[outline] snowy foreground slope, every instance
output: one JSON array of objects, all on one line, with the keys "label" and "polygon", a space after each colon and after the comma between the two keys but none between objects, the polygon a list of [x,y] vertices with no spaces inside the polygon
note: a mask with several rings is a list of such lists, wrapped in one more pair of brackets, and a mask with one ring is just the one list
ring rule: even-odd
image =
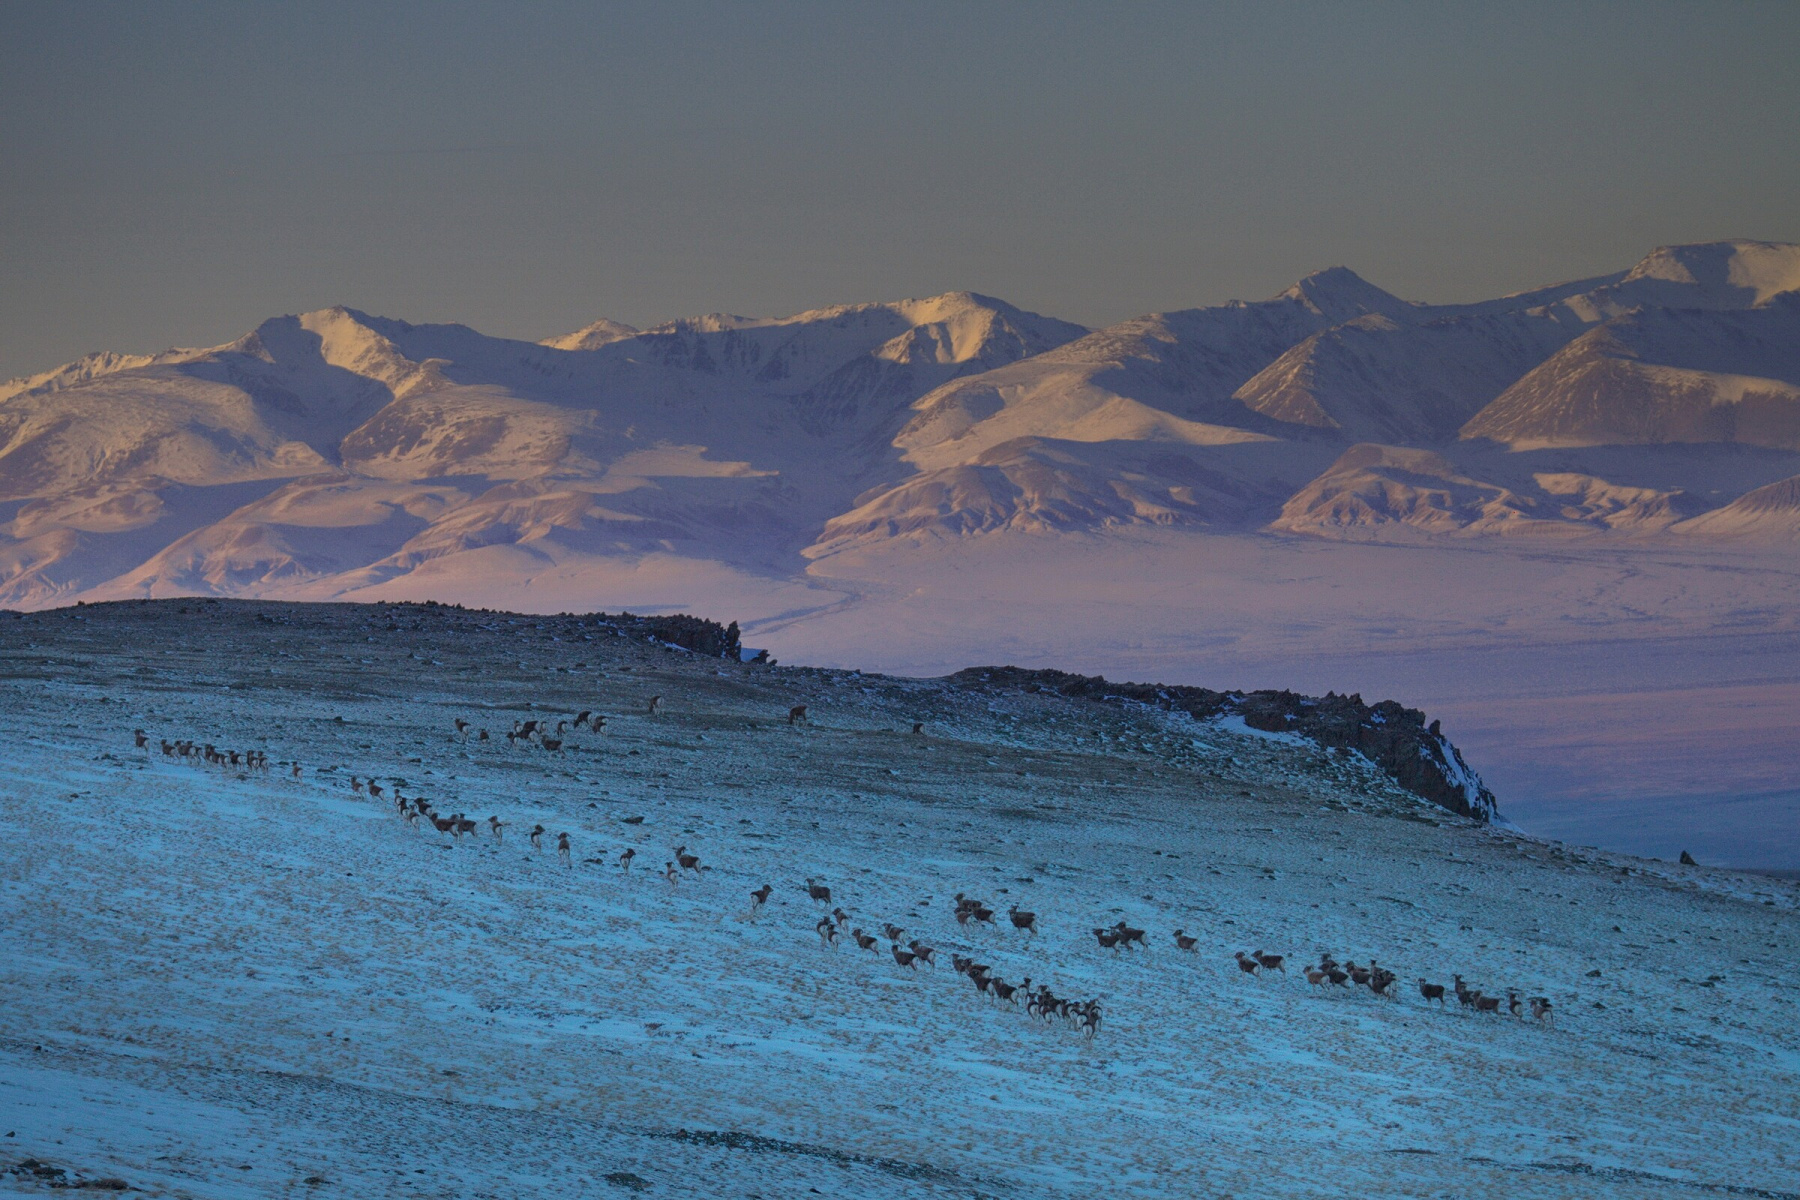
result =
[{"label": "snowy foreground slope", "polygon": [[[1463,821],[1312,745],[1111,701],[712,660],[581,621],[443,609],[168,601],[59,610],[0,620],[0,687],[10,735],[0,746],[0,1125],[0,1189],[47,1196],[51,1177],[14,1170],[22,1160],[167,1196],[1547,1196],[1800,1196],[1800,1011],[1790,989],[1800,889],[1763,878],[1562,848]],[[981,996],[949,967],[956,952],[1104,1006],[1096,1039]],[[808,876],[873,933],[888,921],[940,948],[937,969],[903,970],[889,954],[820,946]],[[1425,1005],[1412,982],[1455,972],[1477,987],[1553,998],[1556,1027]],[[352,774],[508,827],[505,837],[440,838],[349,787]],[[1400,998],[1308,987],[1299,969],[1321,950],[1398,970]],[[270,772],[181,765],[158,750],[162,737],[268,751]],[[570,717],[585,708],[610,717],[603,735],[573,729],[557,753],[501,737],[517,720]],[[1087,931],[1122,919],[1150,931],[1147,951],[1104,951]],[[1003,930],[959,928],[949,897],[963,891],[994,905]],[[1287,975],[1243,977],[1233,951],[1287,953]],[[679,843],[707,867],[672,886],[655,874]],[[1037,938],[1005,928],[1011,904],[1037,913]],[[494,732],[487,745],[453,736],[457,716]],[[775,894],[753,921],[748,892],[767,881]],[[575,854],[565,866],[550,839],[566,830]],[[629,875],[610,864],[629,845],[640,852]],[[551,833],[540,853],[523,836],[537,822]]]}]

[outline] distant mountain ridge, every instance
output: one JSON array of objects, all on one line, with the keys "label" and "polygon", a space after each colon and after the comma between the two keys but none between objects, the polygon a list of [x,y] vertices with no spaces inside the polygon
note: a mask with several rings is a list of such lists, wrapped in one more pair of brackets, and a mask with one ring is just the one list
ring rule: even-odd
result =
[{"label": "distant mountain ridge", "polygon": [[605,319],[539,342],[489,337],[462,325],[417,325],[341,307],[270,319],[227,345],[143,355],[102,353],[0,386],[0,605],[36,606],[89,598],[199,593],[315,598],[434,592],[452,600],[467,580],[590,579],[600,601],[610,571],[652,556],[784,579],[850,548],[1021,531],[1050,538],[1144,524],[1321,537],[1794,537],[1800,525],[1790,494],[1800,476],[1800,245],[1739,241],[1658,248],[1628,270],[1467,305],[1427,305],[1398,298],[1340,266],[1310,275],[1265,300],[1145,315],[1094,331],[969,291],[887,303],[836,305],[777,319],[711,314],[638,329]]}]

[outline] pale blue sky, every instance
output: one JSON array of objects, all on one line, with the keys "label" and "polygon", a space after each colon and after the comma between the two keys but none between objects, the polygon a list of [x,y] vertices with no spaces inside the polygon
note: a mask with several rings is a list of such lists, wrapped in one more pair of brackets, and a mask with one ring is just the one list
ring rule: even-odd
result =
[{"label": "pale blue sky", "polygon": [[771,315],[829,303],[972,289],[1093,325],[1148,311],[1268,295],[1306,271],[1340,263],[1411,299],[1464,300],[1626,266],[1655,244],[1737,236],[1800,241],[1800,4],[1297,5],[801,4],[748,5],[40,4],[14,2],[0,13],[0,377],[46,368],[96,348],[140,351],[229,340],[267,316],[340,302],[413,321],[460,320],[492,333],[539,338],[607,316],[639,324],[712,309]]}]

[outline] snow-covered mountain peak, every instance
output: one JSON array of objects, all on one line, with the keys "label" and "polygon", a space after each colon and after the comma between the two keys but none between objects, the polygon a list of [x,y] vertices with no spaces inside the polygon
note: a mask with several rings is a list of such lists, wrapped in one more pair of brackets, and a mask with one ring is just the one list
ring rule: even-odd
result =
[{"label": "snow-covered mountain peak", "polygon": [[692,317],[676,318],[643,329],[643,334],[710,334],[765,327],[799,321],[812,314],[801,314],[792,318],[747,317],[741,315],[715,312]]},{"label": "snow-covered mountain peak", "polygon": [[573,332],[545,339],[539,344],[555,349],[575,351],[594,350],[609,344],[636,336],[640,331],[635,327],[605,318],[601,318]]},{"label": "snow-covered mountain peak", "polygon": [[237,352],[257,357],[278,366],[304,372],[334,367],[380,383],[396,394],[419,385],[436,374],[397,347],[390,334],[403,333],[418,328],[404,322],[374,317],[342,305],[297,315],[272,318],[244,338],[220,349],[219,353]]},{"label": "snow-covered mountain peak", "polygon": [[1710,299],[1728,302],[1720,306],[1749,306],[1761,304],[1780,293],[1800,289],[1800,244],[1732,240],[1717,242],[1658,247],[1629,272],[1624,281],[1656,280],[1693,286]]},{"label": "snow-covered mountain peak", "polygon": [[1335,323],[1351,320],[1363,315],[1373,313],[1395,316],[1412,312],[1418,306],[1399,298],[1368,282],[1346,267],[1337,266],[1309,274],[1273,298],[1299,301],[1311,310]]},{"label": "snow-covered mountain peak", "polygon": [[160,355],[134,355],[108,351],[92,352],[72,362],[32,375],[15,378],[0,384],[0,402],[23,393],[36,390],[55,391],[120,371],[148,366],[175,356],[189,355],[199,352],[186,350],[169,350]]}]

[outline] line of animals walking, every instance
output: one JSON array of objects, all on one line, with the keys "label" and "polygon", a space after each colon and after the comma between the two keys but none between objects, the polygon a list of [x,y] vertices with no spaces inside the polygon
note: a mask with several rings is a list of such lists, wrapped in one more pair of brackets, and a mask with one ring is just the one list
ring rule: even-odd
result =
[{"label": "line of animals walking", "polygon": [[[954,952],[951,958],[952,968],[969,981],[980,995],[992,998],[997,1003],[1017,1006],[1023,994],[1025,1015],[1046,1021],[1058,1020],[1079,1028],[1088,1039],[1098,1036],[1102,1015],[1099,999],[1079,1000],[1057,996],[1048,984],[1040,983],[1034,991],[1030,975],[1017,984],[1008,983],[988,965]],[[839,906],[819,918],[814,927],[824,948],[833,949],[846,929],[859,949],[879,955],[881,940],[851,923],[852,918]],[[890,922],[884,922],[880,930],[889,942],[888,950],[897,968],[915,972],[920,961],[935,970],[937,949],[916,938],[901,944],[907,930]],[[958,892],[955,914],[960,924],[967,925],[977,912],[984,912],[989,925],[994,911]],[[820,904],[832,904],[831,888],[809,877],[804,885],[809,898]],[[1035,914],[1010,910],[1014,926],[1035,933]],[[752,894],[753,913],[765,903],[773,888],[766,884]]]},{"label": "line of animals walking", "polygon": [[[547,751],[555,752],[564,749],[569,728],[587,728],[597,734],[603,733],[608,717],[591,710],[582,710],[572,718],[557,719],[553,731],[549,719],[515,720],[513,727],[504,734],[511,748],[535,744]],[[470,739],[472,730],[477,744],[488,743],[492,740],[488,729],[476,727],[466,719],[459,717],[453,723],[458,738],[466,744]],[[662,697],[656,696],[649,701],[649,713],[654,716]]]},{"label": "line of animals walking", "polygon": [[[198,743],[186,740],[171,742],[166,739],[159,739],[161,751],[164,756],[186,762],[240,769],[269,770],[267,752],[259,751],[220,750],[211,743]],[[144,730],[138,729],[133,731],[137,749],[147,750],[149,738]]]},{"label": "line of animals walking", "polygon": [[[1015,1007],[1023,994],[1025,1014],[1044,1021],[1059,1020],[1079,1028],[1087,1038],[1097,1037],[1102,1019],[1100,999],[1078,1000],[1056,995],[1050,986],[1026,976],[1014,985],[974,958],[952,953],[951,966],[984,996]],[[454,844],[465,834],[476,836],[483,824],[497,844],[511,825],[495,814],[480,822],[458,811],[444,817],[424,796],[406,797],[394,782],[391,797],[376,779],[352,774],[349,785],[355,793],[391,803],[398,816],[413,827],[423,820],[439,835],[448,834]],[[1363,965],[1324,952],[1302,972],[1309,986],[1321,989],[1365,987],[1376,997],[1393,1001],[1398,976],[1372,959]],[[1449,989],[1461,1007],[1479,1015],[1507,1014],[1554,1027],[1554,1006],[1546,996],[1521,997],[1517,989],[1505,989],[1505,997],[1470,987],[1458,973]],[[210,743],[158,739],[164,757],[216,766],[268,770],[267,752],[220,750]],[[559,720],[553,733],[547,720],[519,721],[506,735],[511,743],[535,741],[551,751],[562,748],[562,733],[571,725],[602,732],[607,718],[586,709],[571,720]],[[860,949],[880,955],[881,940],[857,926],[841,907],[833,907],[814,924],[823,948],[832,949],[847,935]],[[880,926],[896,968],[915,972],[920,961],[935,970],[937,950],[916,937],[901,945],[906,929],[886,921]],[[1149,949],[1148,931],[1121,920],[1110,926],[1091,929],[1099,947],[1118,953]],[[1286,974],[1285,954],[1236,950],[1232,958],[1242,975],[1253,977]],[[955,894],[953,915],[959,926],[996,926],[997,909],[961,892]],[[687,873],[701,879],[702,863],[685,845],[676,845],[660,874],[672,887]],[[1014,906],[1005,912],[1011,928],[1031,939],[1039,934],[1037,914]],[[583,862],[631,871],[638,849],[628,845],[615,857],[590,857]],[[1423,1002],[1446,1007],[1446,986],[1420,977],[1416,985]],[[557,857],[572,870],[574,853],[570,832],[554,833]],[[803,888],[814,903],[832,904],[831,887],[808,877]],[[775,889],[767,883],[752,891],[748,920],[760,914]],[[1200,940],[1178,927],[1172,937],[1179,952],[1198,953]],[[533,849],[542,851],[549,829],[535,822],[526,836]],[[458,736],[467,742],[472,725],[460,717],[453,722]],[[788,724],[807,719],[805,705],[790,709]],[[147,749],[149,736],[141,729],[133,730],[137,749]],[[647,704],[648,715],[656,714],[662,697],[654,696]],[[301,765],[292,763],[292,778],[301,779]],[[477,741],[489,741],[488,730],[478,729]]]}]

